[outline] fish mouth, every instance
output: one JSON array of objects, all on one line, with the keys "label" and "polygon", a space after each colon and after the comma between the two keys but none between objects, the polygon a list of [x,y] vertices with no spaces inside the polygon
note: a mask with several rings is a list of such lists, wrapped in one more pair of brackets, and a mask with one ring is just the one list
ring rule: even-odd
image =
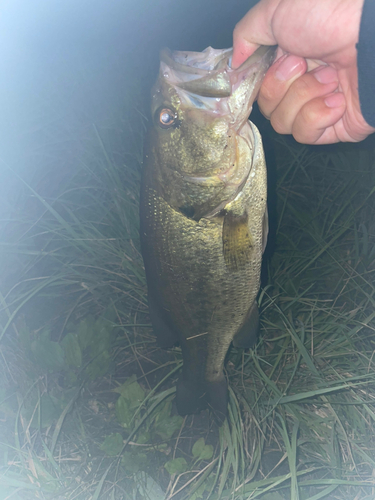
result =
[{"label": "fish mouth", "polygon": [[[277,46],[260,46],[238,69],[231,68],[232,49],[214,49],[210,46],[201,52],[170,51],[169,49],[163,49],[160,55],[161,65],[161,71],[164,77],[174,86],[200,98],[212,98],[217,99],[228,98],[234,93],[244,80],[251,78],[254,80],[254,88],[257,92],[264,75],[275,59]],[[194,104],[200,107],[208,103],[204,100],[198,99]]]}]

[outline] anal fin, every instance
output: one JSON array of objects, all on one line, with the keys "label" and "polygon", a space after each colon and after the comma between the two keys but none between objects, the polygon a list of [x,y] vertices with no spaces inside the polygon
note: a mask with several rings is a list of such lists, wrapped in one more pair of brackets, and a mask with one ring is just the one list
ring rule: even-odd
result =
[{"label": "anal fin", "polygon": [[248,313],[243,325],[240,329],[235,335],[233,339],[233,344],[235,347],[246,348],[251,348],[255,344],[258,335],[259,327],[259,315],[258,306],[256,301],[254,301]]},{"label": "anal fin", "polygon": [[155,334],[157,338],[157,342],[160,347],[165,349],[173,346],[178,342],[178,338],[174,331],[172,330],[163,318],[162,311],[153,297],[149,292],[148,298],[149,312],[150,319],[153,327],[154,334]]}]

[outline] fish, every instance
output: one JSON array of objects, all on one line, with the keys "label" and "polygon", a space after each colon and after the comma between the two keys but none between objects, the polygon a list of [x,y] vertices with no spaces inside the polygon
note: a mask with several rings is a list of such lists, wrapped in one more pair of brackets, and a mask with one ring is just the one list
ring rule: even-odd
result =
[{"label": "fish", "polygon": [[225,359],[231,343],[236,347],[249,348],[255,344],[259,327],[259,316],[256,298],[259,291],[262,256],[266,245],[268,230],[267,201],[267,174],[261,136],[257,128],[248,118],[265,74],[275,58],[276,48],[262,46],[237,69],[231,69],[232,49],[214,49],[210,47],[200,52],[162,50],[160,57],[160,72],[151,93],[151,124],[145,142],[140,201],[140,238],[148,291],[149,317],[160,348],[168,348],[180,344],[183,362],[181,375],[177,383],[176,404],[180,415],[195,414],[208,407],[220,423],[227,417],[228,399],[228,386],[224,370]]}]

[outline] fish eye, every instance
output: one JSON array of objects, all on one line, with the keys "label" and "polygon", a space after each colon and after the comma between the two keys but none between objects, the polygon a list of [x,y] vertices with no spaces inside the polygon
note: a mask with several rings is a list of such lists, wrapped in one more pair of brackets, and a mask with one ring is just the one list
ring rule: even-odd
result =
[{"label": "fish eye", "polygon": [[163,128],[169,128],[173,126],[175,127],[178,126],[177,114],[173,109],[165,107],[163,107],[158,110],[156,114],[156,117],[158,125]]}]

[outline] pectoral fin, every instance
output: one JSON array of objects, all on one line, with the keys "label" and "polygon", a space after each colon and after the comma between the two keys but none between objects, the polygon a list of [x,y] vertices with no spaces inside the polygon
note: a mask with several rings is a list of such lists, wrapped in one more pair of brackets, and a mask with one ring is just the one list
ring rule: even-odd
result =
[{"label": "pectoral fin", "polygon": [[248,226],[248,217],[247,212],[241,216],[233,215],[229,213],[224,216],[222,240],[223,240],[223,251],[225,263],[227,267],[230,271],[238,271],[244,268],[246,264],[249,260],[253,249],[253,241]]},{"label": "pectoral fin", "polygon": [[258,306],[255,300],[250,309],[243,325],[239,331],[235,335],[233,339],[233,345],[237,347],[244,348],[251,348],[255,344],[257,337],[259,329],[259,317]]}]

